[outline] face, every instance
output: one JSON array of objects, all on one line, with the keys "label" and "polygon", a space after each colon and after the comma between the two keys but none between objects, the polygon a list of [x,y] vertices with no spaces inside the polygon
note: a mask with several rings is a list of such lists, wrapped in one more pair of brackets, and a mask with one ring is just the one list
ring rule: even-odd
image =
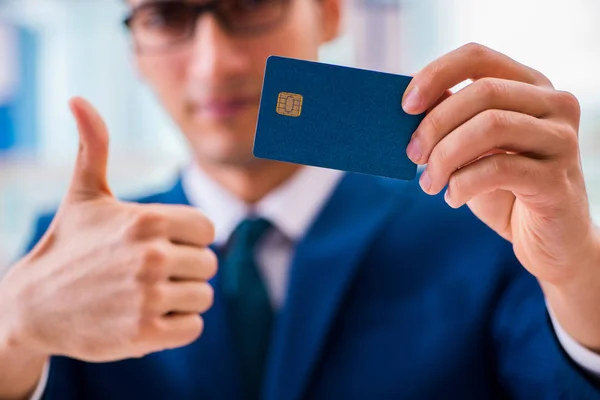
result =
[{"label": "face", "polygon": [[[208,164],[226,166],[246,166],[260,162],[251,155],[263,77],[267,56],[278,55],[316,61],[320,45],[336,36],[339,25],[339,0],[217,0],[253,5],[262,2],[289,2],[283,18],[276,17],[278,22],[260,31],[246,32],[231,32],[224,17],[221,21],[216,13],[202,13],[192,25],[196,28],[188,39],[157,51],[150,51],[138,46],[135,56],[140,73],[153,89],[164,106],[186,137],[198,162]],[[165,21],[156,8],[151,7],[148,12],[146,26],[154,27],[156,21]],[[133,9],[151,2],[148,0],[129,0]],[[254,17],[258,21],[268,21],[276,16],[266,13]],[[206,1],[187,1],[193,5],[206,4]],[[244,14],[240,11],[237,20],[244,21]]]}]

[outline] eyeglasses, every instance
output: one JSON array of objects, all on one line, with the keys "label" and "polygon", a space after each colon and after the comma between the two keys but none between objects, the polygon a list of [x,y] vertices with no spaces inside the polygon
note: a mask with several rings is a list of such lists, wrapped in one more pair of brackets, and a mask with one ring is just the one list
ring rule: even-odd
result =
[{"label": "eyeglasses", "polygon": [[168,0],[159,0],[144,3],[134,8],[124,22],[131,33],[137,51],[143,53],[157,53],[169,51],[187,42],[194,37],[198,19],[204,12],[211,12],[227,33],[240,36],[260,34],[276,26],[284,20],[289,8],[290,0],[213,0],[202,3],[194,3],[186,1]]}]

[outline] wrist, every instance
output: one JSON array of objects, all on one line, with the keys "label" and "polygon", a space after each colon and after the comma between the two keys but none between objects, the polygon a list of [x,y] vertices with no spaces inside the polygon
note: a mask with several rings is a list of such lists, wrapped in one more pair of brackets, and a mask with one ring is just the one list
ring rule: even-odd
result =
[{"label": "wrist", "polygon": [[557,320],[565,331],[574,339],[582,345],[595,352],[600,353],[600,314],[597,310],[600,303],[600,235],[598,230],[594,227],[594,233],[589,243],[581,253],[573,267],[574,274],[569,279],[554,283],[540,282],[548,304]]},{"label": "wrist", "polygon": [[33,363],[42,363],[49,358],[49,355],[37,350],[31,346],[24,340],[25,336],[4,328],[0,332],[0,360],[8,362],[10,363],[8,365],[18,366],[19,365],[23,366],[32,364]]},{"label": "wrist", "polygon": [[26,343],[23,336],[12,326],[4,323],[5,319],[0,317],[0,398],[30,398],[43,376],[44,367],[49,361],[49,356],[35,350]]},{"label": "wrist", "polygon": [[13,355],[17,357],[21,360],[31,360],[43,358],[47,358],[48,356],[31,344],[28,340],[29,336],[21,323],[21,317],[18,313],[19,308],[18,300],[11,295],[12,291],[8,291],[0,281],[0,355],[4,356]]},{"label": "wrist", "polygon": [[591,287],[600,283],[600,230],[594,226],[590,224],[587,234],[584,239],[579,241],[579,246],[571,251],[571,255],[560,262],[564,266],[559,268],[553,279],[543,281],[544,287],[550,287],[566,296],[576,295],[582,288]]}]

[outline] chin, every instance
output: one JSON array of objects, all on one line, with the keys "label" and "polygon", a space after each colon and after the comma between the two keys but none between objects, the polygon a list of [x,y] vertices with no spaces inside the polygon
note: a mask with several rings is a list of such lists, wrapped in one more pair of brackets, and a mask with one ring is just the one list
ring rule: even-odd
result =
[{"label": "chin", "polygon": [[256,117],[239,120],[232,120],[221,123],[197,123],[191,124],[190,129],[186,129],[186,136],[196,158],[203,163],[209,163],[216,166],[236,166],[251,165],[256,163],[258,159],[253,156],[253,151]]},{"label": "chin", "polygon": [[250,166],[256,163],[258,159],[254,157],[252,151],[253,147],[252,143],[241,144],[235,141],[223,141],[222,140],[209,143],[198,143],[195,147],[195,157],[203,164],[209,164],[216,167],[237,167]]}]

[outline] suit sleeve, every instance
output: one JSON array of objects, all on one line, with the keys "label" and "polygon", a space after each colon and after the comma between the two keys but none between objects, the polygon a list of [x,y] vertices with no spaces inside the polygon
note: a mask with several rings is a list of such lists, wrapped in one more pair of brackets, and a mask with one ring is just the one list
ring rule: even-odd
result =
[{"label": "suit sleeve", "polygon": [[[81,367],[77,365],[77,361],[63,357],[51,357],[49,364],[47,364],[39,384],[31,400],[75,400],[85,398],[81,388],[82,378]],[[40,216],[35,225],[35,229],[31,239],[26,249],[26,253],[32,250],[45,233],[54,217],[54,214]]]},{"label": "suit sleeve", "polygon": [[536,279],[520,266],[509,265],[516,271],[499,298],[492,322],[492,340],[499,384],[506,391],[510,398],[521,399],[600,399],[600,385],[574,361],[566,353],[557,338],[547,309],[542,291]]}]

